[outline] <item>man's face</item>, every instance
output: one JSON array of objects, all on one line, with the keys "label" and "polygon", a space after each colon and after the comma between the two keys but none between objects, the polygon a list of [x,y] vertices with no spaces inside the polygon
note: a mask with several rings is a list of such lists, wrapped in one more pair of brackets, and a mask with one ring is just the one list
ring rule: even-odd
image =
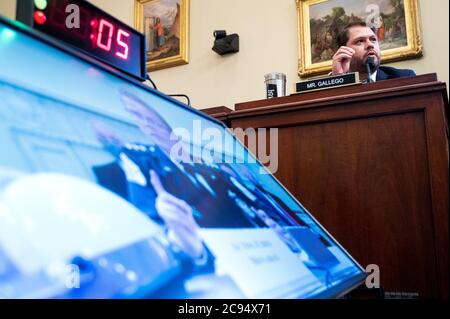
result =
[{"label": "man's face", "polygon": [[380,63],[380,49],[378,40],[376,36],[370,28],[361,26],[355,26],[348,30],[349,39],[347,43],[347,46],[355,50],[355,53],[352,59],[350,69],[353,71],[361,71],[365,72],[366,68],[366,64],[368,57],[373,57],[375,61],[375,65],[378,66]]}]

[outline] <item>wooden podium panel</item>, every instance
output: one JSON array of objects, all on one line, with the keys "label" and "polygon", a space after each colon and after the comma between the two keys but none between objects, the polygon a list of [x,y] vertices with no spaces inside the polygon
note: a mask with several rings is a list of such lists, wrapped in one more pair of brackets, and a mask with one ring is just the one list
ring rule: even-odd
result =
[{"label": "wooden podium panel", "polygon": [[279,162],[276,177],[284,184],[363,267],[373,263],[380,267],[381,284],[386,292],[424,298],[448,298],[449,267],[448,260],[449,246],[448,219],[448,139],[447,116],[448,101],[445,83],[438,82],[435,75],[413,77],[273,99],[237,104],[236,111],[228,113],[227,119],[232,127],[259,128],[279,127]]}]

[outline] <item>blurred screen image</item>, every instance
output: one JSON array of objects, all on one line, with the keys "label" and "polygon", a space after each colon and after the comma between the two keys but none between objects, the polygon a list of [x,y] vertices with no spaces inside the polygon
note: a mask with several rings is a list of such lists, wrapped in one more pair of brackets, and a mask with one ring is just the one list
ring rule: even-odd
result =
[{"label": "blurred screen image", "polygon": [[42,40],[36,35],[0,20],[0,143],[2,150],[0,161],[0,298],[292,298],[337,297],[365,279],[363,270],[295,199],[281,186],[225,127],[213,120],[131,80],[122,78]]}]

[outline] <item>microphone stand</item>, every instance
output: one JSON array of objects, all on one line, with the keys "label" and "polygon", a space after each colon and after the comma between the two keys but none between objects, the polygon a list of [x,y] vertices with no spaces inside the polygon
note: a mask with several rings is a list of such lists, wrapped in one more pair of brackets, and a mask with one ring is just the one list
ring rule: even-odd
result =
[{"label": "microphone stand", "polygon": [[373,82],[371,76],[372,75],[371,71],[372,67],[375,63],[375,62],[373,57],[368,57],[366,64],[367,70],[368,79],[368,83],[372,83]]}]

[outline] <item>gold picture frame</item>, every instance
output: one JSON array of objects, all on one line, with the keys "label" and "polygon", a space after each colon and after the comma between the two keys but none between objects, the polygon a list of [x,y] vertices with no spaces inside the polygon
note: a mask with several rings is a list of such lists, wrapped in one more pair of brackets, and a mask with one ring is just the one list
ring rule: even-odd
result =
[{"label": "gold picture frame", "polygon": [[146,39],[147,71],[152,71],[172,67],[189,63],[189,0],[135,0],[135,28],[145,34]]},{"label": "gold picture frame", "polygon": [[364,10],[355,6],[355,2],[350,0],[296,0],[298,19],[298,39],[299,47],[298,76],[307,77],[324,74],[331,72],[331,58],[337,48],[335,43],[337,30],[349,22],[360,21],[368,22],[376,27],[378,34],[384,38],[380,42],[382,63],[386,63],[420,57],[423,53],[423,46],[422,42],[418,0],[373,0]]}]

